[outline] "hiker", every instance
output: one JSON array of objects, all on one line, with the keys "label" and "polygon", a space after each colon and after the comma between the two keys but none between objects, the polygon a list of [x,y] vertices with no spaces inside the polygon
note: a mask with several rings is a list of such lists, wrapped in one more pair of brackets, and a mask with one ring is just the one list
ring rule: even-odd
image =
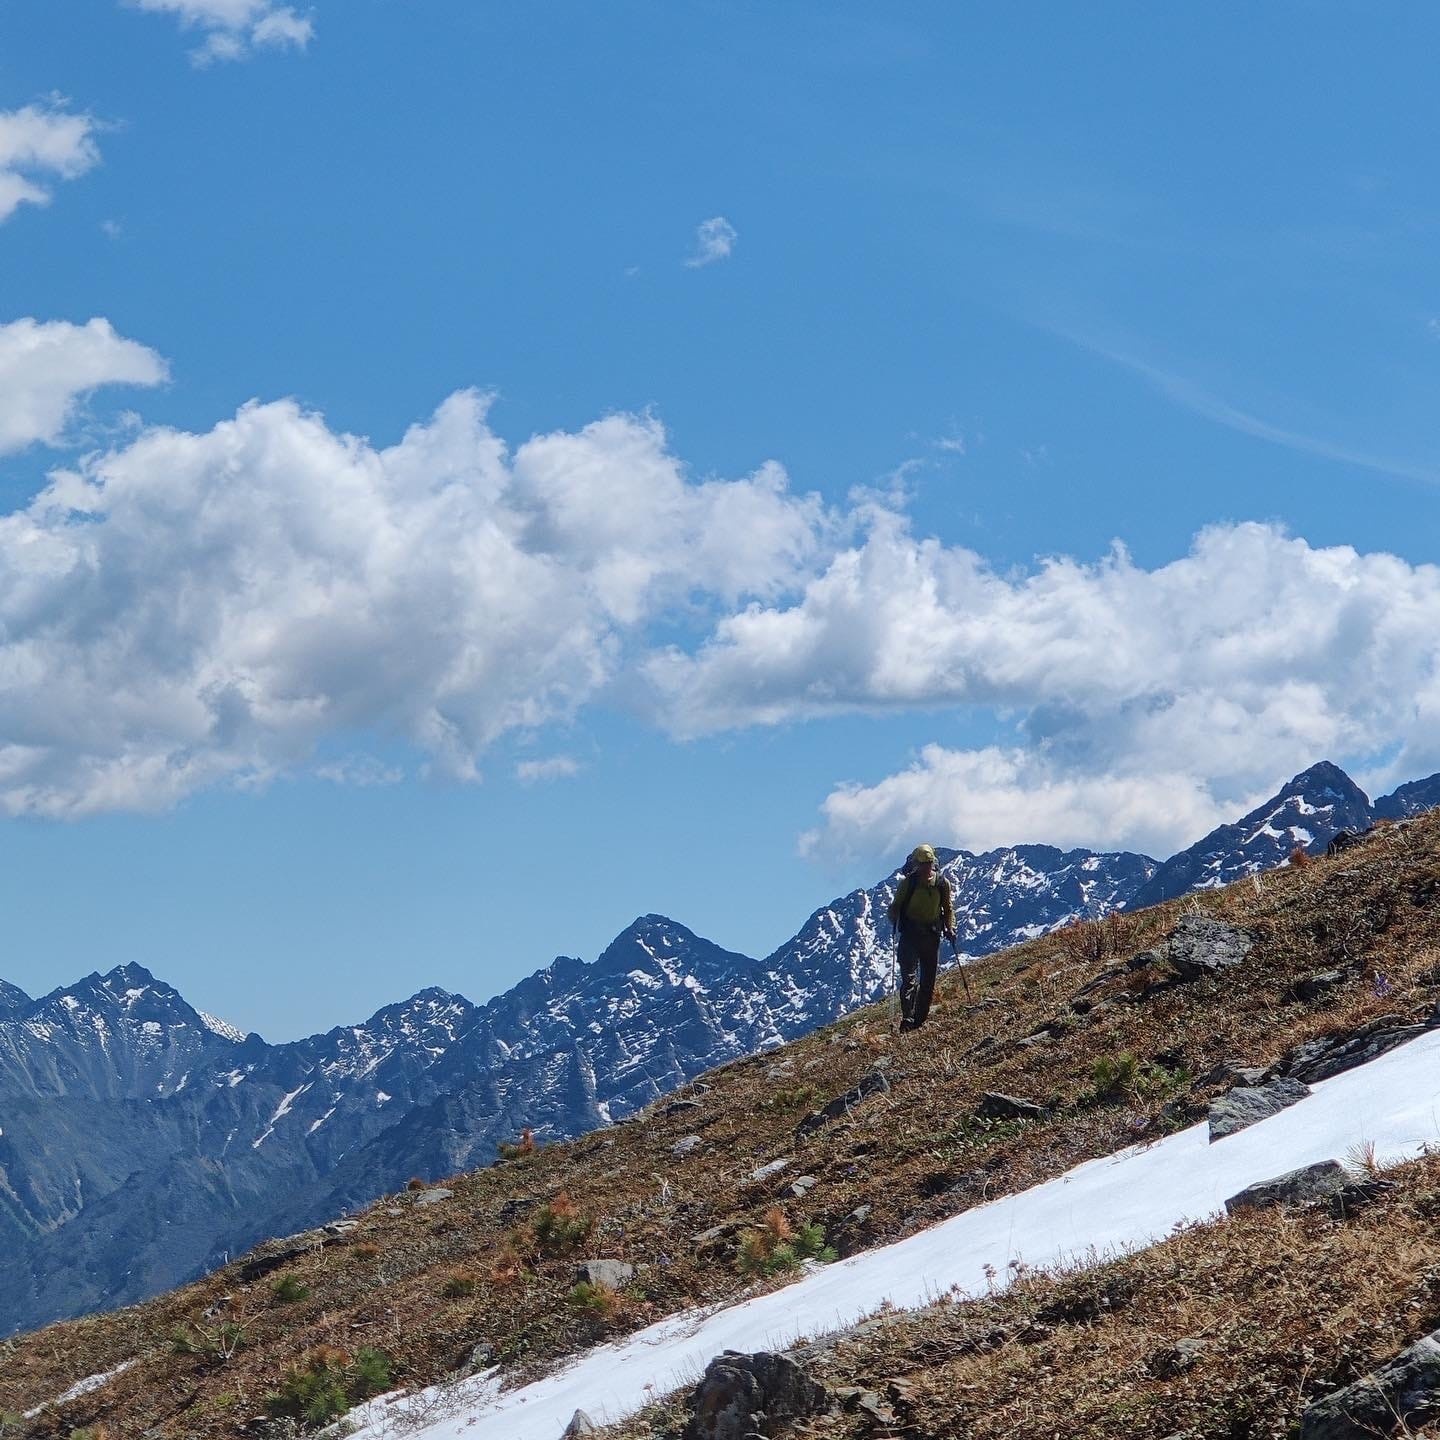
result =
[{"label": "hiker", "polygon": [[949,880],[938,871],[935,851],[929,844],[920,844],[911,854],[887,915],[898,938],[898,960],[900,972],[901,1030],[915,1030],[926,1020],[931,1004],[938,967],[940,939],[943,933],[954,945],[956,924]]}]

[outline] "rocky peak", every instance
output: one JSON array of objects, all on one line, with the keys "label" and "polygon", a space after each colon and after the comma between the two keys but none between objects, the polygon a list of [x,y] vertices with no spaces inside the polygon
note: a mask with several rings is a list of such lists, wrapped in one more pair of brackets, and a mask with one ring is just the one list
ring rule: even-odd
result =
[{"label": "rocky peak", "polygon": [[1403,784],[1391,793],[1374,801],[1373,811],[1377,819],[1403,819],[1419,814],[1440,804],[1440,773],[1424,779]]},{"label": "rocky peak", "polygon": [[1295,776],[1277,793],[1276,799],[1300,798],[1311,804],[1330,804],[1353,805],[1369,809],[1369,797],[1341,768],[1329,761],[1320,761]]},{"label": "rocky peak", "polygon": [[1136,892],[1127,908],[1142,908],[1202,888],[1214,888],[1283,863],[1296,848],[1319,854],[1342,829],[1358,833],[1368,828],[1375,818],[1368,797],[1337,765],[1322,761],[1295,776],[1273,796],[1233,824],[1221,826],[1162,865],[1150,881]]},{"label": "rocky peak", "polygon": [[32,1006],[34,1002],[23,990],[7,981],[0,980],[0,1023],[17,1017]]}]

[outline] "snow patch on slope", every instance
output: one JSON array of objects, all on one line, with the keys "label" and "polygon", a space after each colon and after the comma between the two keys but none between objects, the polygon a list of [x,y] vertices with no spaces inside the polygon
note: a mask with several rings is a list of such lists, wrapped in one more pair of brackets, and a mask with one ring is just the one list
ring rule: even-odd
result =
[{"label": "snow patch on slope", "polygon": [[789,1287],[725,1309],[681,1313],[623,1340],[595,1348],[541,1381],[501,1393],[488,1376],[459,1393],[444,1386],[361,1408],[356,1440],[376,1440],[404,1433],[444,1440],[555,1440],[578,1408],[597,1421],[615,1421],[693,1380],[721,1349],[787,1348],[799,1339],[843,1328],[885,1304],[917,1309],[944,1294],[979,1295],[1016,1260],[1037,1268],[1102,1259],[1153,1244],[1178,1226],[1216,1216],[1225,1199],[1251,1184],[1303,1165],[1343,1156],[1371,1143],[1380,1164],[1398,1163],[1440,1143],[1440,1031],[1433,1031],[1356,1069],[1316,1085],[1309,1097],[1279,1114],[1211,1145],[1204,1123],[1151,1144],[1090,1161],[1045,1184],[965,1212],[891,1245],[817,1269]]}]

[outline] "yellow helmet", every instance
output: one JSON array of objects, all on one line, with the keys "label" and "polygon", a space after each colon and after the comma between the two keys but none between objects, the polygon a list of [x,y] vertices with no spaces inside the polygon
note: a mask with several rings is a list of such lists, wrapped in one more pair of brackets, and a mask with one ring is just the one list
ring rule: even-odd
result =
[{"label": "yellow helmet", "polygon": [[937,864],[937,856],[932,846],[928,844],[919,844],[911,853],[909,857],[910,864],[917,867],[926,864]]}]

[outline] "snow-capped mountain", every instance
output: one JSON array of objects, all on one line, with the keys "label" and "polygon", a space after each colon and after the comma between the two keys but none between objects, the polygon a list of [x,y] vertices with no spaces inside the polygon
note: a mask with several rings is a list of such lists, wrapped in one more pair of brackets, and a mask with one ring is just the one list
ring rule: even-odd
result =
[{"label": "snow-capped mountain", "polygon": [[1298,775],[1272,797],[1233,824],[1220,827],[1161,865],[1151,879],[1132,894],[1127,908],[1141,908],[1200,889],[1218,887],[1282,863],[1297,848],[1320,854],[1339,831],[1361,832],[1374,823],[1376,812],[1365,793],[1337,766],[1322,761]]},{"label": "snow-capped mountain", "polygon": [[1440,773],[1424,779],[1403,784],[1390,794],[1375,801],[1372,808],[1375,819],[1404,819],[1440,805]]},{"label": "snow-capped mountain", "polygon": [[[724,950],[662,915],[639,918],[592,963],[563,956],[482,1006],[435,988],[321,1036],[275,1047],[204,1015],[138,965],[125,965],[34,1000],[0,983],[0,1334],[92,1309],[132,1301],[184,1280],[260,1239],[318,1223],[420,1175],[435,1178],[491,1161],[497,1144],[531,1126],[543,1140],[576,1135],[622,1118],[718,1064],[792,1039],[886,993],[891,981],[891,936],[885,914],[899,871],[816,910],[798,933],[761,961]],[[1303,773],[1250,814],[1161,865],[1146,856],[1023,845],[985,852],[941,851],[942,867],[955,889],[960,951],[977,958],[1065,924],[1228,881],[1285,859],[1297,844],[1320,851],[1339,829],[1363,830],[1377,815],[1413,813],[1440,796],[1440,776],[1404,787],[1374,806],[1337,766],[1320,764]]]},{"label": "snow-capped mountain", "polygon": [[118,1100],[164,1097],[184,1087],[191,1072],[237,1047],[236,1035],[219,1033],[171,987],[137,964],[124,964],[103,975],[96,973],[33,1002],[12,986],[0,999],[0,1097],[52,1098],[69,1095]]},{"label": "snow-capped mountain", "polygon": [[272,1216],[296,1195],[319,1187],[341,1158],[441,1091],[428,1074],[466,1028],[476,1008],[464,998],[429,989],[356,1025],[278,1047],[207,1020],[141,967],[130,964],[35,1001],[0,1026],[0,1332],[147,1295],[196,1273],[274,1231]]}]

